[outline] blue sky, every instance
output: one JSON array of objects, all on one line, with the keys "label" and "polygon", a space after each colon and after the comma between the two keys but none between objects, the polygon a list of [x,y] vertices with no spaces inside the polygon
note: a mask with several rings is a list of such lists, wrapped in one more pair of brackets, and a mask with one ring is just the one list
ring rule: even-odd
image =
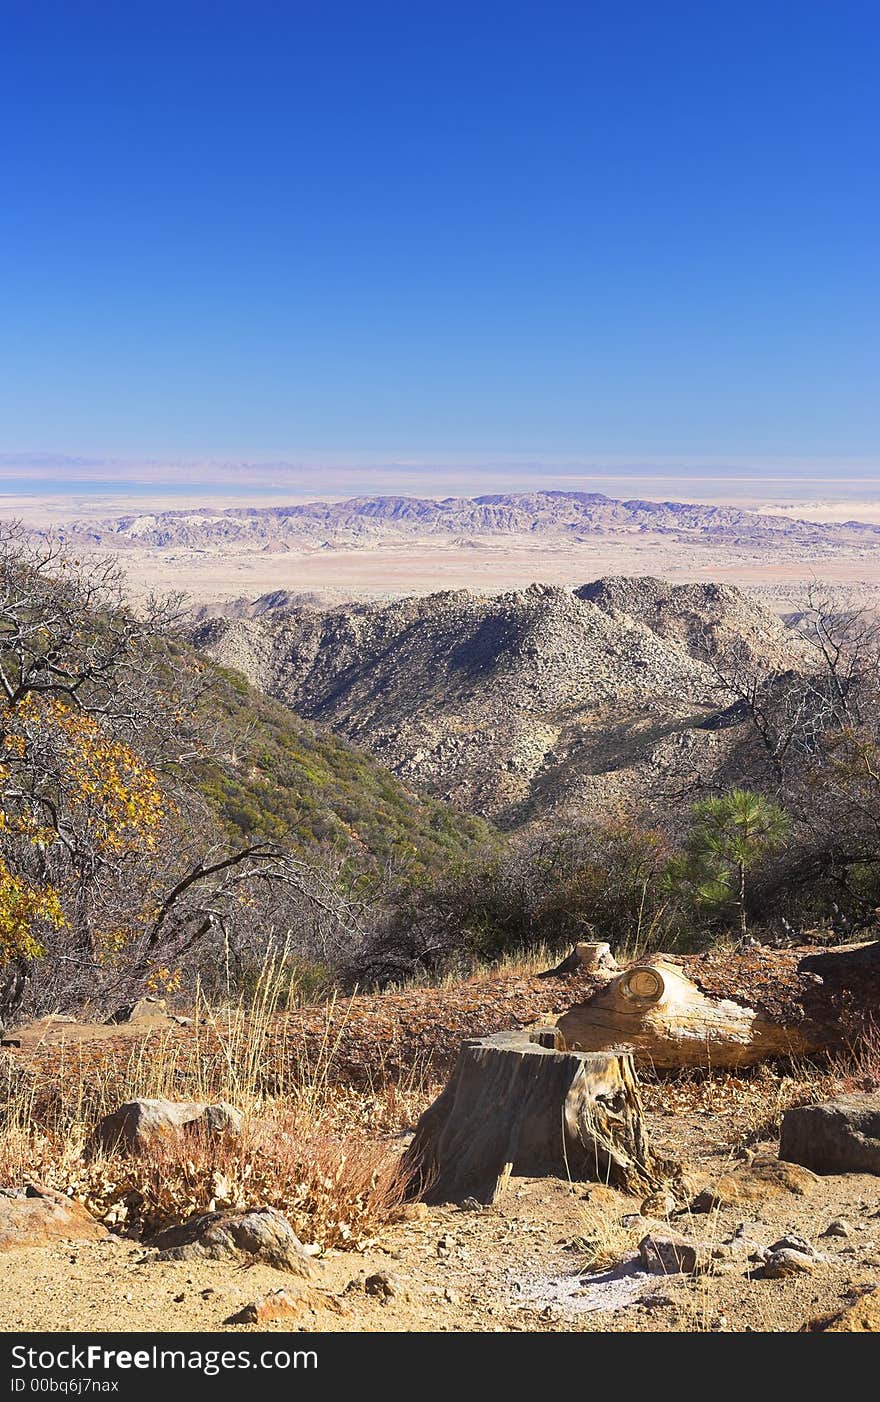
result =
[{"label": "blue sky", "polygon": [[562,461],[855,463],[870,474],[880,461],[880,273],[877,91],[880,6],[848,0],[556,3],[265,3],[6,1],[3,11],[0,249],[0,451],[121,457],[447,462]]}]

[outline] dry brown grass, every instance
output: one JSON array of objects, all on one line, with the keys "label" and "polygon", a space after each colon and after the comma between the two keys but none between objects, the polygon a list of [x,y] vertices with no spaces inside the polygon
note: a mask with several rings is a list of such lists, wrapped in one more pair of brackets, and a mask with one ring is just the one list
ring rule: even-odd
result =
[{"label": "dry brown grass", "polygon": [[[334,1036],[328,1035],[308,1058],[280,1055],[276,1039],[285,1035],[283,1021],[275,1018],[278,991],[269,968],[251,1007],[200,1008],[186,1057],[182,1060],[179,1040],[168,1034],[134,1044],[127,1059],[102,1063],[62,1049],[50,1083],[8,1056],[0,1065],[0,1185],[40,1180],[79,1199],[113,1229],[144,1235],[197,1213],[224,1207],[274,1206],[283,1211],[302,1240],[321,1246],[359,1247],[370,1241],[393,1216],[402,1199],[398,1137],[431,1098],[431,1089],[415,1074],[395,1084],[359,1088],[336,1084],[333,1073]],[[125,1101],[142,1097],[231,1102],[244,1113],[244,1126],[240,1137],[170,1143],[136,1158],[117,1153],[89,1158],[89,1135],[100,1116]],[[284,1084],[283,1067],[297,1066],[296,1079]]]}]

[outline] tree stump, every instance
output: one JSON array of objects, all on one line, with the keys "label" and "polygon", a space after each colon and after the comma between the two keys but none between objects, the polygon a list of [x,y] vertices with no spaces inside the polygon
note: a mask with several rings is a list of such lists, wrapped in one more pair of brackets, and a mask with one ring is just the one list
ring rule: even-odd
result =
[{"label": "tree stump", "polygon": [[567,957],[553,968],[537,975],[538,978],[546,979],[557,978],[582,973],[587,973],[610,977],[620,969],[611,952],[610,944],[606,942],[578,943]]},{"label": "tree stump", "polygon": [[527,1032],[515,1031],[463,1042],[455,1068],[443,1092],[422,1116],[404,1161],[409,1193],[432,1203],[458,1201],[471,1197],[488,1204],[496,1200],[512,1174],[606,1182],[624,1189],[656,1189],[662,1169],[649,1148],[631,1055],[615,1051],[596,1053],[562,1052],[530,1039]]}]

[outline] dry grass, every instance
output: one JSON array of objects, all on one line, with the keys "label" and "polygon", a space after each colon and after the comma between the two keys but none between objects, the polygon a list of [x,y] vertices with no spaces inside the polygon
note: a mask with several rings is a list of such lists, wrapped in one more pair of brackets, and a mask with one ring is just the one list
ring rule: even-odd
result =
[{"label": "dry grass", "polygon": [[577,1241],[578,1252],[583,1254],[584,1271],[597,1272],[614,1267],[637,1251],[639,1239],[644,1235],[644,1223],[640,1231],[633,1223],[628,1225],[622,1220],[623,1216],[632,1215],[632,1203],[624,1205],[615,1192],[604,1185],[597,1185],[586,1193],[579,1204],[579,1218],[583,1235]]},{"label": "dry grass", "polygon": [[[10,1056],[0,1063],[0,1185],[40,1180],[78,1198],[113,1229],[145,1235],[194,1214],[222,1207],[274,1206],[283,1211],[302,1240],[322,1246],[364,1247],[391,1218],[402,1201],[398,1136],[417,1116],[432,1093],[416,1074],[396,1084],[359,1088],[335,1084],[332,1061],[339,1031],[327,1037],[307,1058],[279,1054],[278,1039],[285,1036],[284,1020],[275,1018],[280,984],[269,966],[250,1007],[199,1008],[185,1060],[178,1040],[169,1033],[134,1044],[127,1060],[109,1059],[103,1065],[64,1048],[50,1082],[40,1080]],[[238,1107],[246,1117],[240,1137],[167,1143],[147,1155],[88,1157],[89,1137],[98,1118],[123,1102],[142,1097],[225,1101]],[[296,1066],[296,1073],[287,1085],[283,1068]]]}]

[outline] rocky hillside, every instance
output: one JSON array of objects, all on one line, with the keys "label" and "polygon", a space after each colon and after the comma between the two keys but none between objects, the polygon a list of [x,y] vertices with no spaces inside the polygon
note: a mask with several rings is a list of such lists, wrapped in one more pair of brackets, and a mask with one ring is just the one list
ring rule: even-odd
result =
[{"label": "rocky hillside", "polygon": [[461,590],[379,605],[347,605],[325,610],[297,606],[247,618],[206,620],[195,627],[194,642],[217,660],[241,670],[258,687],[369,750],[406,782],[509,826],[559,805],[577,804],[612,811],[651,783],[681,771],[684,753],[696,764],[710,762],[720,737],[702,724],[721,703],[705,648],[734,642],[782,669],[804,662],[800,645],[777,618],[733,587],[712,585],[669,586],[652,579],[607,578],[573,591],[540,585],[486,598]]},{"label": "rocky hillside", "polygon": [[734,507],[632,499],[624,501],[591,492],[542,491],[531,493],[492,494],[468,498],[361,497],[335,502],[310,502],[284,507],[207,508],[131,514],[113,520],[73,522],[67,532],[76,543],[116,548],[132,547],[208,549],[226,546],[267,551],[338,545],[369,545],[386,539],[446,539],[460,544],[486,537],[545,537],[572,542],[597,536],[660,534],[685,543],[700,541],[744,548],[830,550],[880,547],[880,527],[856,522],[825,524],[751,512]]}]

